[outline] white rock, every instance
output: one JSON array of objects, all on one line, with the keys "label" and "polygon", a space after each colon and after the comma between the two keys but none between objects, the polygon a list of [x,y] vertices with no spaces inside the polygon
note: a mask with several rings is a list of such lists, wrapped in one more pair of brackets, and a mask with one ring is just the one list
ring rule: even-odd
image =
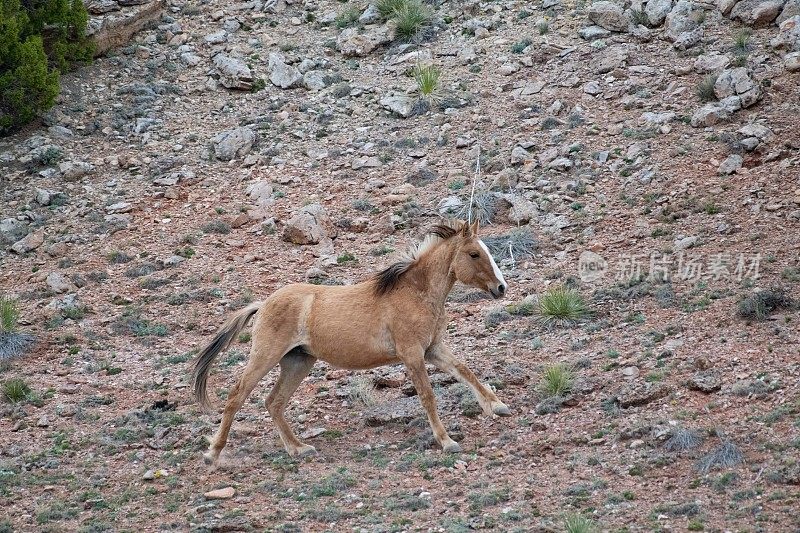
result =
[{"label": "white rock", "polygon": [[234,129],[219,133],[211,139],[211,144],[216,158],[220,160],[226,161],[242,157],[249,153],[256,139],[255,133],[249,128],[244,127],[240,127]]}]

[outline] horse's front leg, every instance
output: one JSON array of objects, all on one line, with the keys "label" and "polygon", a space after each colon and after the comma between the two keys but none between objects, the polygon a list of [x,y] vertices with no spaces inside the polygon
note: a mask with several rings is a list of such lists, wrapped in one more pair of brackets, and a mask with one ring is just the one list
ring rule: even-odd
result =
[{"label": "horse's front leg", "polygon": [[508,407],[498,399],[494,392],[487,386],[481,383],[472,371],[463,363],[456,358],[448,347],[440,342],[429,348],[426,354],[427,360],[443,371],[451,375],[471,389],[476,399],[487,417],[493,414],[501,416],[509,416],[511,413]]},{"label": "horse's front leg", "polygon": [[420,347],[398,349],[398,357],[408,370],[423,407],[426,412],[434,437],[445,452],[457,453],[461,451],[460,445],[451,439],[438,416],[435,396],[428,376],[425,367],[424,350]]}]

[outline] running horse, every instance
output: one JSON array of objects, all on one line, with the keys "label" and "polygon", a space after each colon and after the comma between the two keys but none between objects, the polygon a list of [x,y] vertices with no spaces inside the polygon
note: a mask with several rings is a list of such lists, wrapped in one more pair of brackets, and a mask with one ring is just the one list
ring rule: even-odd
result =
[{"label": "running horse", "polygon": [[434,226],[421,243],[411,250],[400,260],[364,282],[348,286],[321,286],[309,284],[291,284],[276,291],[264,301],[253,303],[231,316],[195,360],[191,379],[196,400],[205,408],[211,407],[207,393],[207,379],[213,361],[218,354],[229,346],[253,316],[252,343],[249,359],[238,381],[230,391],[220,425],[203,457],[208,464],[216,464],[227,439],[235,415],[261,379],[276,366],[280,365],[280,376],[266,400],[266,405],[286,450],[291,456],[300,457],[316,453],[315,448],[297,438],[284,417],[284,410],[290,398],[318,359],[343,369],[367,369],[400,362],[404,364],[417,391],[436,440],[445,452],[460,452],[460,445],[450,438],[437,413],[436,401],[425,366],[428,362],[470,387],[485,415],[510,416],[509,408],[459,360],[445,343],[447,316],[444,303],[456,281],[484,290],[496,299],[505,296],[507,286],[502,274],[487,247],[478,237],[478,223],[454,222]]}]

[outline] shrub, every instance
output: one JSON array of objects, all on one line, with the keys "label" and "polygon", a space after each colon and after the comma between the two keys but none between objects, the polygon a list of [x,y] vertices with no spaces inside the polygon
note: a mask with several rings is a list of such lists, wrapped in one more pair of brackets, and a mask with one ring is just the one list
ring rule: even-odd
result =
[{"label": "shrub", "polygon": [[675,428],[670,433],[670,435],[664,446],[667,451],[674,452],[682,452],[696,448],[702,444],[703,440],[703,436],[697,431],[680,428]]},{"label": "shrub", "polygon": [[32,343],[34,339],[31,335],[19,332],[17,327],[19,316],[19,310],[17,302],[13,299],[6,296],[0,296],[0,360],[13,358],[21,355]]},{"label": "shrub", "polygon": [[379,0],[376,5],[377,8],[380,14],[383,18],[388,19],[393,18],[399,9],[400,10],[405,4],[407,0]]},{"label": "shrub", "polygon": [[408,0],[396,11],[393,17],[397,25],[397,36],[403,40],[410,41],[416,37],[421,32],[423,28],[429,24],[432,18],[432,13],[429,7],[418,0]]},{"label": "shrub", "polygon": [[435,65],[416,65],[413,70],[412,73],[417,85],[421,98],[431,100],[434,96],[435,92],[438,88],[441,72]]},{"label": "shrub", "polygon": [[751,36],[751,32],[747,29],[745,29],[738,32],[734,35],[734,44],[733,49],[738,53],[746,53],[750,48],[749,44],[749,40]]},{"label": "shrub", "polygon": [[744,298],[739,302],[738,309],[738,315],[742,318],[749,320],[763,321],[776,309],[782,307],[790,307],[793,303],[790,297],[786,295],[785,291],[779,288],[773,288],[771,289],[758,291]]},{"label": "shrub", "polygon": [[350,381],[349,399],[355,404],[365,407],[370,407],[374,405],[378,402],[377,394],[372,379],[368,376],[359,376]]},{"label": "shrub", "polygon": [[713,74],[704,77],[698,85],[697,90],[697,94],[701,101],[706,102],[714,100],[716,98],[714,90],[715,85],[717,80],[717,76]]},{"label": "shrub", "polygon": [[31,396],[32,392],[30,388],[24,380],[20,378],[13,378],[4,382],[2,388],[2,393],[4,400],[10,403],[18,403],[27,399]]},{"label": "shrub", "polygon": [[538,301],[538,317],[541,322],[547,326],[564,325],[571,325],[583,319],[587,318],[591,314],[589,309],[582,296],[574,289],[568,288],[564,286],[560,286],[549,289]]},{"label": "shrub", "polygon": [[0,333],[14,333],[17,329],[17,323],[19,316],[19,310],[16,301],[3,295],[0,299]]},{"label": "shrub", "polygon": [[476,190],[458,210],[455,214],[457,218],[470,221],[478,220],[481,225],[486,225],[491,224],[496,212],[497,197],[493,192],[482,190]]},{"label": "shrub", "polygon": [[346,28],[357,23],[359,19],[360,13],[357,7],[351,7],[344,10],[338,14],[335,19],[335,23],[336,27],[341,29]]},{"label": "shrub", "polygon": [[700,459],[697,465],[697,469],[702,473],[707,473],[713,469],[720,469],[732,467],[741,463],[745,458],[734,442],[723,438],[721,444],[707,455]]},{"label": "shrub", "polygon": [[569,393],[573,387],[574,377],[573,373],[570,367],[562,362],[546,366],[542,374],[542,378],[539,385],[539,392],[546,397],[562,397]]},{"label": "shrub", "polygon": [[549,24],[546,20],[542,20],[538,22],[537,21],[536,27],[540,35],[544,35],[548,33],[549,31]]},{"label": "shrub", "polygon": [[511,48],[512,53],[519,54],[523,53],[526,48],[532,44],[532,39],[526,38],[513,44]]},{"label": "shrub", "polygon": [[18,0],[0,0],[0,77],[0,134],[7,134],[29,122],[52,106],[59,91],[59,71],[65,72],[73,62],[90,60],[94,46],[85,36],[88,14],[81,0],[39,0],[27,1],[23,7]]},{"label": "shrub", "polygon": [[580,514],[571,514],[564,518],[564,529],[566,533],[590,533],[596,530],[593,522]]},{"label": "shrub", "polygon": [[533,256],[533,252],[538,245],[530,229],[524,227],[511,230],[508,234],[483,238],[483,241],[495,259],[501,261],[508,259],[517,260],[529,258]]}]

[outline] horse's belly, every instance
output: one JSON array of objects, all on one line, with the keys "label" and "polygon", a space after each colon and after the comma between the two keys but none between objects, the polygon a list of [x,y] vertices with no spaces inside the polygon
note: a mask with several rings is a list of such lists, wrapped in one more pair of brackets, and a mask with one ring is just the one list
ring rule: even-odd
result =
[{"label": "horse's belly", "polygon": [[316,346],[312,343],[308,347],[308,351],[316,357],[336,367],[350,369],[368,369],[398,362],[393,350],[381,346],[377,346],[373,343],[358,342],[352,343],[341,342],[337,345]]}]

